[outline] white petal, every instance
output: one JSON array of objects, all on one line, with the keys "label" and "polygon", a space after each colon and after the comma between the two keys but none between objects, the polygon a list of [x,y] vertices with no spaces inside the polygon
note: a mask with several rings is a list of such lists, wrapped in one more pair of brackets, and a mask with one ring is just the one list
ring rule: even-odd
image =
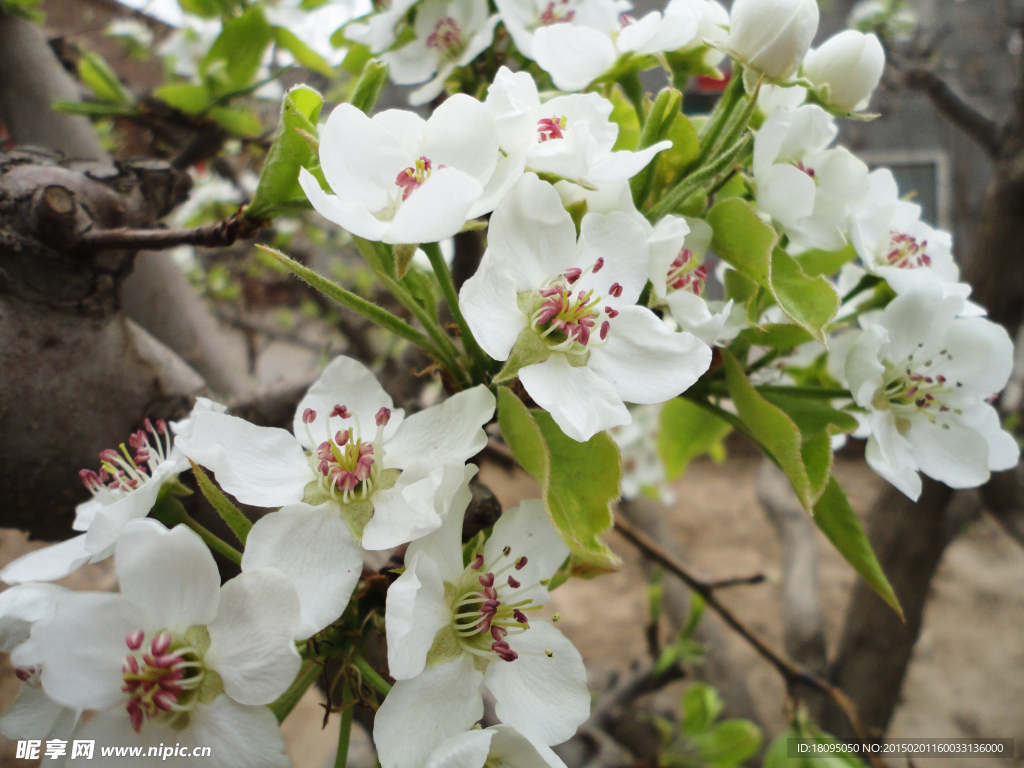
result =
[{"label": "white petal", "polygon": [[97,513],[101,509],[106,505],[97,496],[77,505],[75,519],[72,525],[73,530],[82,532],[86,531]]},{"label": "white petal", "polygon": [[[306,168],[301,168],[299,174],[299,183],[314,209],[324,217],[355,235],[378,242],[387,228],[387,224],[375,218],[365,204],[343,199],[336,195],[330,195],[323,191],[318,180]],[[377,212],[387,205],[386,201],[380,208],[373,208]]]},{"label": "white petal", "polygon": [[873,470],[912,500],[916,501],[921,494],[922,484],[909,442],[897,431],[894,418],[890,412],[872,413],[869,418],[872,433],[866,445],[865,456],[867,462]]},{"label": "white petal", "polygon": [[[525,555],[527,562],[522,568],[509,572],[521,584],[520,588],[508,591],[508,602],[515,603],[528,598],[538,604],[545,604],[550,596],[548,589],[538,583],[542,579],[551,579],[569,555],[569,549],[552,524],[542,501],[537,498],[522,501],[519,507],[506,511],[495,524],[492,535],[485,545],[484,553],[485,561],[492,565],[499,562],[501,569]],[[506,545],[510,550],[509,560],[503,559],[503,549]]]},{"label": "white petal", "polygon": [[[691,226],[702,235],[705,227],[708,231],[708,243],[710,243],[710,228],[703,220],[695,219],[689,221],[683,217],[668,215],[658,221],[653,230],[648,236],[647,241],[649,251],[648,276],[656,296],[664,299],[667,289],[666,281],[669,269],[681,250],[688,245]],[[699,250],[694,247],[689,250],[702,256],[707,247]]]},{"label": "white petal", "polygon": [[447,739],[438,746],[428,757],[425,764],[425,768],[482,768],[487,760],[491,742],[496,732],[489,729],[476,729],[457,734]]},{"label": "white petal", "polygon": [[373,124],[384,128],[409,155],[416,156],[422,142],[427,123],[423,118],[411,111],[402,109],[389,109],[378,113],[372,117]]},{"label": "white petal", "polygon": [[85,547],[86,534],[82,534],[65,541],[33,551],[13,561],[0,570],[0,579],[8,584],[20,584],[33,581],[50,581],[64,578],[88,562],[92,555]]},{"label": "white petal", "polygon": [[452,499],[449,510],[443,517],[441,527],[429,534],[411,542],[407,550],[406,559],[410,560],[419,552],[425,552],[436,564],[439,576],[443,581],[454,584],[464,572],[462,535],[465,512],[472,497],[468,484],[478,471],[473,464],[467,464],[462,469],[462,482]]},{"label": "white petal", "polygon": [[384,54],[381,58],[389,68],[389,74],[393,82],[400,85],[406,85],[422,83],[430,79],[437,70],[438,64],[438,57],[435,51],[427,47],[426,40],[413,40],[396,50]]},{"label": "white petal", "polygon": [[589,366],[572,367],[563,353],[556,353],[542,363],[528,366],[522,369],[519,374],[523,386],[538,405],[551,413],[552,417],[565,434],[577,441],[583,442],[589,440],[596,433],[605,429],[630,423],[631,417],[613,385],[593,371]]},{"label": "white petal", "polygon": [[415,414],[406,419],[392,438],[385,443],[387,466],[401,468],[426,459],[438,462],[464,462],[484,448],[488,439],[482,428],[495,414],[495,398],[483,384],[471,389],[456,394],[441,404]]},{"label": "white petal", "polygon": [[[193,711],[188,730],[196,745],[211,746],[211,756],[201,759],[202,764],[217,768],[287,768],[291,763],[285,752],[285,743],[273,713],[264,706],[247,706],[237,703],[226,696],[220,696],[208,705],[198,707]],[[185,764],[195,766],[199,761],[193,758]]]},{"label": "white petal", "polygon": [[362,546],[366,549],[373,550],[388,549],[427,535],[440,527],[463,480],[465,466],[461,463],[440,464],[430,461],[424,461],[406,468],[393,488],[373,494],[374,515],[363,530]]},{"label": "white petal", "polygon": [[447,99],[434,111],[426,125],[421,152],[437,166],[443,165],[459,169],[485,186],[493,173],[499,157],[497,130],[492,119],[482,103],[465,94],[456,94]]},{"label": "white petal", "polygon": [[510,189],[492,215],[488,232],[488,246],[494,260],[515,279],[515,291],[536,290],[572,265],[576,250],[576,230],[570,215],[565,210],[555,189],[532,173],[527,173]]},{"label": "white petal", "polygon": [[[586,683],[586,673],[581,656],[571,642],[548,621],[534,621],[526,632],[506,637],[509,644],[519,655],[513,662],[495,661],[488,666],[484,682],[496,700],[495,712],[502,722],[532,734],[546,744],[558,744],[573,736],[578,726],[589,717],[590,697]],[[545,651],[552,651],[550,658]]]},{"label": "white petal", "polygon": [[350,104],[341,104],[332,111],[321,133],[319,155],[326,180],[340,200],[350,203],[358,203],[371,212],[376,212],[388,206],[388,192],[394,188],[394,180],[399,171],[411,164],[406,148],[383,126],[373,121],[360,110]]},{"label": "white petal", "polygon": [[[101,750],[105,747],[127,747],[141,749],[141,754],[146,755],[150,747],[159,749],[161,742],[180,743],[192,746],[191,729],[176,731],[157,725],[144,728],[137,735],[132,729],[128,715],[123,707],[119,706],[111,711],[98,713],[83,724],[72,738],[82,740],[92,740],[96,742],[92,760],[87,763],[91,768],[114,768],[125,765],[125,756],[103,755]],[[184,768],[185,758],[171,758],[166,761],[160,760],[161,764],[173,768]],[[68,744],[68,753],[70,756],[72,745]],[[210,760],[205,758],[204,762],[210,764]],[[65,765],[76,765],[72,762]]]},{"label": "white petal", "polygon": [[528,319],[518,306],[516,279],[500,262],[490,247],[485,253],[477,272],[463,284],[459,296],[459,305],[474,336],[481,348],[493,359],[506,361],[522,330],[528,326]]},{"label": "white petal", "polygon": [[932,422],[923,416],[912,421],[907,437],[912,447],[913,457],[921,472],[954,488],[971,488],[980,486],[989,480],[988,457],[988,446],[984,435],[957,419],[950,419],[942,424]]},{"label": "white petal", "polygon": [[[385,407],[392,411],[390,419],[383,432],[384,439],[388,440],[396,431],[404,418],[404,411],[393,407],[392,399],[381,386],[372,372],[357,360],[340,355],[328,364],[319,378],[309,389],[296,408],[292,429],[299,442],[308,450],[312,450],[339,430],[358,426],[356,437],[372,441],[376,430],[375,417],[381,407]],[[330,418],[330,414],[335,405],[344,405],[354,417],[350,419]],[[312,444],[307,436],[307,429],[303,421],[303,415],[307,408],[316,412],[315,421],[308,426],[313,438]],[[331,419],[325,428],[324,419]]]},{"label": "white petal", "polygon": [[641,150],[633,152],[623,150],[610,153],[594,164],[586,175],[585,180],[595,184],[613,182],[631,178],[648,165],[659,152],[672,147],[672,142],[666,140]]},{"label": "white petal", "polygon": [[722,335],[732,308],[732,299],[719,314],[712,315],[705,300],[686,290],[678,290],[669,295],[667,301],[673,317],[683,330],[691,334],[709,346],[714,345]]},{"label": "white petal", "polygon": [[420,768],[430,753],[448,738],[469,728],[483,716],[483,701],[479,691],[483,675],[475,669],[473,661],[469,654],[465,654],[457,660],[428,669],[414,678],[397,682],[376,714],[373,736],[382,768]]},{"label": "white petal", "polygon": [[388,590],[386,614],[389,671],[396,680],[412,679],[424,671],[427,655],[438,632],[452,622],[452,612],[445,601],[445,586],[438,572],[437,565],[427,554],[420,552],[407,561],[406,569]]},{"label": "white petal", "polygon": [[[532,77],[526,72],[514,72],[503,66],[499,70],[490,86],[484,104],[497,125],[500,147],[509,154],[524,145],[536,142],[536,123],[531,119],[530,110],[540,105],[539,95]],[[516,4],[515,0],[502,0],[499,7],[509,4]],[[506,26],[515,37],[515,30],[511,28],[506,14],[505,19]]]},{"label": "white petal", "polygon": [[274,568],[284,573],[291,579],[300,600],[301,618],[294,639],[305,639],[329,625],[343,613],[361,573],[363,560],[362,549],[336,505],[329,502],[318,507],[302,504],[289,505],[258,520],[248,534],[242,561],[243,572],[264,568]]},{"label": "white petal", "polygon": [[587,367],[612,384],[619,396],[625,401],[642,404],[659,403],[674,397],[689,388],[710,366],[711,352],[708,346],[692,335],[672,331],[650,311],[638,306],[622,308],[618,317],[613,320],[607,343],[593,350]]},{"label": "white petal", "polygon": [[845,367],[845,376],[855,401],[863,408],[871,408],[875,394],[882,385],[885,367],[879,360],[882,347],[889,340],[886,331],[881,326],[873,326],[860,333],[855,333],[846,358]]},{"label": "white petal", "polygon": [[468,218],[476,218],[492,211],[517,180],[523,175],[529,148],[529,144],[524,144],[517,149],[499,158],[495,171],[485,185],[484,192],[469,211]]},{"label": "white petal", "polygon": [[1013,362],[1013,344],[1007,332],[1003,326],[978,317],[968,317],[955,319],[949,326],[943,341],[943,347],[947,352],[947,358],[936,360],[935,372],[943,374],[950,380],[961,383],[963,387],[985,398],[1002,390],[1009,379]]},{"label": "white petal", "polygon": [[543,26],[535,31],[533,41],[533,57],[541,67],[551,75],[555,84],[560,90],[572,92],[582,90],[595,79],[613,67],[618,55],[614,45],[608,35],[589,28],[570,24],[555,24],[548,26]]},{"label": "white petal", "polygon": [[149,519],[130,522],[118,540],[115,551],[115,564],[122,595],[132,601],[150,620],[149,628],[183,632],[191,626],[208,624],[217,613],[220,575],[212,554],[196,533],[182,524],[169,531],[156,521]]},{"label": "white petal", "polygon": [[30,583],[12,587],[0,593],[0,652],[9,653],[28,638],[33,623],[49,616],[55,611],[58,597],[67,591],[65,587],[43,583]]},{"label": "white petal", "polygon": [[461,230],[468,216],[470,208],[483,193],[483,185],[472,177],[454,168],[441,168],[433,171],[429,178],[403,202],[382,239],[385,243],[404,244],[434,242],[453,236]]},{"label": "white petal", "polygon": [[943,347],[947,330],[963,306],[963,300],[958,297],[944,297],[941,290],[929,289],[899,296],[890,303],[883,312],[880,323],[889,331],[890,345],[886,358],[892,361],[901,361],[909,355],[914,353],[915,359],[936,354]]},{"label": "white petal", "polygon": [[962,419],[968,425],[982,434],[988,445],[988,468],[992,471],[1006,471],[1016,466],[1020,458],[1020,449],[1014,437],[1003,429],[996,409],[986,403],[969,408],[965,408]]},{"label": "white petal", "polygon": [[164,478],[157,472],[153,478],[123,498],[98,510],[89,527],[85,542],[86,549],[93,555],[92,561],[96,562],[110,556],[112,548],[128,523],[134,520],[144,518],[151,510],[156,501],[162,486]]},{"label": "white petal", "polygon": [[[581,277],[573,289],[585,291],[593,289],[596,295],[605,296],[602,306],[611,306],[617,309],[624,305],[632,305],[636,303],[647,281],[649,257],[646,235],[642,227],[624,212],[613,212],[605,215],[588,213],[581,222],[580,251],[575,266],[586,269],[594,265],[598,258],[604,258],[604,264],[597,274],[589,272]],[[622,287],[621,297],[616,298],[611,296],[608,291],[615,282]]]},{"label": "white petal", "polygon": [[298,440],[286,430],[256,426],[240,418],[207,412],[198,416],[195,430],[191,438],[176,437],[176,444],[190,459],[214,472],[220,487],[243,503],[267,507],[275,507],[302,500],[306,485],[316,479]]},{"label": "white petal", "polygon": [[299,598],[289,578],[279,570],[263,568],[241,574],[225,583],[220,591],[220,607],[214,620],[207,625],[211,644],[203,660],[222,677],[226,694],[239,703],[253,705],[270,704],[287,689],[298,673],[301,661],[293,642],[300,618]]},{"label": "white petal", "polygon": [[86,592],[69,592],[59,597],[56,611],[52,617],[43,619],[35,624],[31,638],[16,650],[11,662],[18,666],[18,657],[22,654],[42,665],[41,681],[44,690],[50,698],[73,709],[105,709],[124,701],[122,668],[127,651],[126,635],[144,628],[145,617],[138,608],[122,595]]},{"label": "white petal", "polygon": [[566,768],[565,764],[548,746],[528,732],[522,732],[511,726],[499,724],[484,730],[484,732],[493,732],[494,736],[491,742],[490,755],[499,759],[500,764],[509,766],[509,768]]},{"label": "white petal", "polygon": [[68,708],[49,699],[42,689],[22,682],[16,697],[0,718],[0,733],[10,739],[47,739],[51,738],[67,740],[78,719],[78,713],[73,709]]},{"label": "white petal", "polygon": [[784,226],[792,227],[813,213],[817,188],[813,179],[806,173],[793,166],[785,164],[772,165],[764,176],[757,178],[757,202],[760,209]]}]

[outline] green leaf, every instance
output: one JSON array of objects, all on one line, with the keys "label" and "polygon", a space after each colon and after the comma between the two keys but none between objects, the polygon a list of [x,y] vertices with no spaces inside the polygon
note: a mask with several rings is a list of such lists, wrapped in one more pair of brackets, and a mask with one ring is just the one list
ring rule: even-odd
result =
[{"label": "green leaf", "polygon": [[82,50],[78,68],[79,77],[98,99],[107,102],[118,104],[134,104],[134,98],[123,86],[115,73],[106,61],[97,53],[87,50]]},{"label": "green leaf", "polygon": [[818,250],[808,250],[795,257],[806,275],[810,277],[825,276],[831,276],[838,272],[842,266],[857,257],[857,253],[852,243],[848,243],[844,248],[837,251],[829,252]]},{"label": "green leaf", "polygon": [[171,84],[155,89],[154,95],[172,107],[186,114],[197,115],[204,113],[208,108],[213,97],[206,85]]},{"label": "green leaf", "polygon": [[500,370],[493,378],[493,383],[500,384],[515,378],[523,367],[544,362],[551,354],[551,350],[531,327],[527,327],[522,330],[506,361]]},{"label": "green leaf", "polygon": [[389,70],[388,65],[376,59],[367,62],[355,87],[351,100],[352,105],[369,115],[387,84]]},{"label": "green leaf", "polygon": [[332,43],[337,47],[346,44],[348,45],[348,51],[341,65],[342,69],[350,74],[355,75],[361,74],[367,62],[374,56],[368,47],[357,43],[346,43],[343,37],[336,43],[332,37]]},{"label": "green leaf", "polygon": [[876,558],[864,530],[840,486],[833,476],[813,509],[815,523],[844,558],[874,591],[904,619],[903,612],[896,595]]},{"label": "green leaf", "polygon": [[271,148],[266,157],[252,201],[245,211],[246,217],[257,222],[272,218],[273,212],[283,204],[297,200],[306,200],[305,195],[298,183],[299,170],[316,162],[316,157],[306,138],[297,131],[303,131],[309,135],[316,136],[316,127],[323,104],[323,98],[317,91],[304,85],[289,89],[282,102],[281,115]]},{"label": "green leaf", "polygon": [[599,538],[613,527],[612,505],[619,498],[620,459],[617,447],[606,433],[599,433],[586,442],[578,442],[564,435],[547,412],[528,409],[508,387],[498,387],[498,419],[502,435],[519,463],[541,486],[542,497],[551,520],[571,550],[573,575],[586,576],[612,571],[619,565],[619,559]]},{"label": "green leaf", "polygon": [[771,256],[770,269],[770,286],[772,293],[785,313],[797,323],[809,331],[815,339],[825,343],[825,326],[834,318],[840,307],[840,299],[831,283],[824,277],[808,277],[794,258],[781,248],[775,248]]},{"label": "green leaf", "polygon": [[730,766],[738,765],[756,754],[760,747],[762,738],[760,729],[751,721],[740,719],[729,719],[718,723],[710,732],[694,738],[703,758],[709,765]]},{"label": "green leaf", "polygon": [[762,221],[749,203],[736,197],[717,203],[708,214],[706,220],[712,227],[714,232],[711,249],[737,271],[763,288],[770,290],[771,255],[778,238],[774,229]]},{"label": "green leaf", "polygon": [[690,460],[708,453],[717,463],[725,458],[725,449],[722,442],[732,429],[730,425],[708,411],[681,397],[666,402],[662,407],[657,438],[657,450],[665,469],[667,480],[673,480],[684,474]]},{"label": "green leaf", "polygon": [[681,730],[685,735],[693,737],[706,733],[722,711],[724,705],[716,689],[709,685],[695,681],[687,688],[682,697],[682,713]]},{"label": "green leaf", "polygon": [[221,15],[226,11],[225,4],[219,0],[179,0],[179,4],[182,10],[190,14],[204,18],[213,18]]},{"label": "green leaf", "polygon": [[770,347],[782,350],[787,350],[801,345],[813,339],[811,333],[799,325],[768,323],[758,328],[746,328],[740,334],[745,340],[754,345]]},{"label": "green leaf", "polygon": [[685,115],[680,113],[672,124],[667,136],[674,144],[671,148],[660,153],[653,162],[655,175],[652,187],[653,199],[660,198],[668,188],[676,184],[684,171],[697,156],[699,152],[699,137],[690,119]]},{"label": "green leaf", "polygon": [[243,547],[246,543],[247,536],[253,525],[231,500],[221,491],[198,465],[190,460],[193,472],[200,490],[234,534]]},{"label": "green leaf", "polygon": [[274,26],[272,30],[273,38],[277,45],[289,52],[301,66],[324,75],[329,78],[333,79],[337,73],[327,60],[311,49],[292,32],[284,27]]},{"label": "green leaf", "polygon": [[55,110],[63,113],[102,117],[131,116],[137,115],[139,111],[136,106],[132,105],[90,102],[75,102],[56,100],[51,103],[51,107]]},{"label": "green leaf", "polygon": [[813,505],[814,500],[809,479],[801,455],[802,440],[799,428],[785,412],[762,397],[750,383],[737,359],[727,350],[722,350],[727,385],[739,417],[747,426],[761,448],[769,454],[788,477],[803,506],[809,510]]},{"label": "green leaf", "polygon": [[266,49],[273,39],[273,31],[260,7],[254,5],[241,15],[225,23],[220,33],[200,63],[200,73],[208,76],[217,83],[216,92],[218,94],[242,88],[250,84],[258,72]]},{"label": "green leaf", "polygon": [[263,126],[257,114],[253,111],[233,109],[224,107],[215,107],[209,110],[209,116],[234,136],[245,138],[254,138],[260,136],[263,132]]},{"label": "green leaf", "polygon": [[614,106],[609,119],[619,127],[619,132],[613,150],[635,150],[638,145],[641,133],[639,119],[632,104],[619,87],[615,87],[611,91],[610,100]]}]

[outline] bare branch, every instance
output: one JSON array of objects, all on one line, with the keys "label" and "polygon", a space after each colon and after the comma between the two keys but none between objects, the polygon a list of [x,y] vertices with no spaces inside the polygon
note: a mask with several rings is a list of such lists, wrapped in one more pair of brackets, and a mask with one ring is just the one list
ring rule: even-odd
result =
[{"label": "bare branch", "polygon": [[940,77],[930,70],[922,68],[911,68],[903,71],[903,82],[906,87],[924,93],[936,108],[940,112],[970,137],[994,160],[1000,156],[1003,146],[1002,130],[997,123],[967,103]]},{"label": "bare branch", "polygon": [[231,247],[237,240],[253,237],[262,225],[245,218],[240,211],[228,219],[214,224],[187,230],[155,229],[150,230],[126,229],[89,230],[81,235],[77,245],[79,249],[89,251],[122,250],[163,250],[185,245],[213,248]]}]

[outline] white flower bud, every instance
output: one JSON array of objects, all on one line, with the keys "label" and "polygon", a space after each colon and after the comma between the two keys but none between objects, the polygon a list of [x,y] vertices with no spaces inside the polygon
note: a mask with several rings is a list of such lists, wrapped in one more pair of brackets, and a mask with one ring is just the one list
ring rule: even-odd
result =
[{"label": "white flower bud", "polygon": [[747,66],[775,80],[786,80],[795,72],[808,50],[818,26],[819,14],[816,0],[735,0],[732,10],[730,35],[727,44]]},{"label": "white flower bud", "polygon": [[881,43],[874,34],[866,34],[853,30],[847,30],[828,39],[818,48],[810,51],[803,62],[803,75],[816,86],[829,88],[829,103],[844,110],[852,111],[865,108],[883,73],[885,62],[885,56]]}]

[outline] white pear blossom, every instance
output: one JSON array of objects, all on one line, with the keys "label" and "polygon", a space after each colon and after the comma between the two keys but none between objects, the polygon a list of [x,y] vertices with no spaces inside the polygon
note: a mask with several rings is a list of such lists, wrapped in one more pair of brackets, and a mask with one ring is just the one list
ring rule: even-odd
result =
[{"label": "white pear blossom", "polygon": [[629,423],[630,416],[623,401],[644,404],[663,402],[687,389],[709,368],[710,349],[690,334],[674,332],[650,311],[635,304],[647,280],[649,257],[644,229],[623,213],[589,214],[583,218],[578,242],[572,219],[562,206],[555,188],[528,173],[510,190],[491,218],[487,248],[478,272],[461,288],[460,305],[479,344],[493,358],[519,364],[518,377],[534,401],[549,412],[565,434],[584,442],[603,429]]},{"label": "white pear blossom", "polygon": [[825,41],[819,48],[810,50],[803,62],[802,75],[821,90],[828,104],[848,112],[858,111],[866,108],[872,94],[880,81],[885,65],[885,53],[876,35],[862,33],[855,30],[846,30]]},{"label": "white pear blossom", "polygon": [[619,25],[619,16],[632,8],[632,3],[627,0],[495,0],[501,19],[520,53],[533,60],[535,35],[538,30],[555,25],[565,24],[590,28],[605,34]]},{"label": "white pear blossom", "polygon": [[730,31],[727,46],[748,68],[764,75],[771,80],[784,81],[797,71],[809,48],[818,26],[819,14],[817,0],[737,0],[732,4]]},{"label": "white pear blossom", "polygon": [[301,599],[302,615],[298,637],[308,637],[341,615],[362,570],[362,547],[375,550],[395,547],[439,528],[459,488],[467,481],[465,462],[483,448],[488,438],[481,428],[494,414],[495,398],[483,385],[455,395],[445,402],[405,419],[370,371],[353,359],[340,357],[333,361],[297,406],[292,433],[282,429],[259,427],[239,418],[218,414],[201,415],[192,436],[177,443],[186,456],[214,471],[221,487],[244,504],[282,508],[261,518],[249,532],[242,562],[243,571],[263,567],[275,567],[291,576]]},{"label": "white pear blossom", "polygon": [[664,12],[652,11],[637,21],[625,15],[615,27],[603,30],[568,24],[558,24],[542,27],[536,31],[533,43],[533,57],[540,66],[551,75],[555,86],[564,91],[580,91],[612,68],[621,55],[632,53],[641,55],[676,51],[696,43],[701,17],[687,4],[677,3],[666,8]]},{"label": "white pear blossom", "polygon": [[416,38],[400,48],[384,55],[383,60],[389,65],[391,81],[401,85],[427,83],[411,95],[409,100],[412,105],[426,104],[436,98],[443,91],[445,79],[458,67],[467,65],[491,45],[498,14],[488,15],[487,0],[423,0],[417,8],[414,27]]},{"label": "white pear blossom", "polygon": [[[935,229],[920,220],[921,208],[917,205],[900,199],[897,184],[890,170],[881,167],[869,175],[869,189],[862,202],[852,210],[850,225],[851,240],[866,270],[883,278],[898,295],[928,287],[941,289],[945,295],[954,295],[966,299],[971,293],[971,285],[959,282],[960,274],[952,252],[952,236],[947,232]],[[965,314],[984,315],[984,309],[969,301],[965,303]]]},{"label": "white pear blossom", "polygon": [[703,59],[704,64],[710,67],[717,67],[726,56],[720,49],[728,40],[730,19],[728,10],[720,3],[715,0],[670,0],[665,9],[666,17],[679,12],[680,6],[684,6],[698,17],[699,25],[695,40],[680,50],[688,51],[707,46]]},{"label": "white pear blossom", "polygon": [[[41,688],[51,699],[75,710],[95,709],[98,713],[75,732],[74,739],[95,739],[101,746],[155,746],[162,742],[212,747],[207,763],[218,768],[283,768],[289,764],[275,717],[266,706],[283,693],[293,681],[302,663],[292,640],[299,617],[298,599],[289,579],[271,568],[242,574],[222,585],[214,558],[198,536],[183,525],[169,531],[153,519],[131,521],[118,541],[114,557],[121,593],[67,592],[58,596],[54,613],[33,623],[30,638],[13,653],[12,662],[19,666],[23,658],[41,663]],[[94,765],[116,765],[120,758],[100,755],[97,748]],[[188,758],[177,758],[175,765],[192,764]]]},{"label": "white pear blossom", "polygon": [[838,132],[834,118],[816,105],[806,105],[795,109],[776,109],[764,123],[755,138],[753,165],[758,207],[780,224],[793,242],[801,247],[835,251],[845,246],[850,210],[863,199],[868,190],[868,170],[865,164],[844,148],[827,149]]},{"label": "white pear blossom", "polygon": [[526,169],[539,173],[547,173],[591,185],[629,179],[649,164],[656,154],[672,146],[670,141],[662,141],[638,152],[612,151],[618,135],[619,127],[609,119],[613,108],[609,101],[594,93],[559,96],[542,103],[533,78],[526,72],[514,73],[502,66],[490,87],[484,104],[497,125],[499,145],[505,153],[515,154],[526,149]]},{"label": "white pear blossom", "polygon": [[504,768],[565,768],[565,764],[548,746],[529,735],[511,726],[500,724],[483,729],[474,728],[446,739],[427,758],[423,768],[487,768],[500,766]]},{"label": "white pear blossom", "polygon": [[804,104],[807,94],[807,89],[800,86],[781,86],[765,83],[758,92],[758,109],[766,117],[770,116],[777,108],[795,109]]},{"label": "white pear blossom", "polygon": [[370,118],[351,104],[340,104],[331,114],[320,136],[320,160],[324,174],[335,195],[325,193],[314,176],[302,168],[299,182],[316,211],[358,237],[389,243],[415,244],[439,241],[458,233],[467,220],[490,212],[505,191],[522,173],[525,149],[501,155],[496,127],[488,111],[474,98],[459,93],[445,101],[426,121],[410,111],[386,110]]},{"label": "white pear blossom", "polygon": [[461,538],[463,515],[471,494],[466,489],[439,530],[409,545],[405,571],[389,589],[386,610],[389,670],[397,681],[375,717],[374,738],[383,768],[418,768],[445,740],[464,732],[483,715],[482,684],[495,696],[497,718],[529,735],[543,744],[557,744],[569,738],[590,713],[584,665],[577,650],[550,621],[534,615],[549,599],[548,583],[570,552],[552,525],[541,500],[529,500],[501,515],[483,549],[471,554],[472,561],[464,568]]},{"label": "white pear blossom", "polygon": [[[14,672],[20,683],[16,697],[0,718],[0,733],[10,739],[68,739],[77,724],[80,712],[51,700],[41,688],[40,680],[42,663],[38,660],[23,657]],[[29,583],[12,587],[0,594],[0,652],[11,654],[28,638],[33,624],[52,615],[55,610],[58,596],[68,591],[64,588],[50,584]]]},{"label": "white pear blossom", "polygon": [[78,505],[72,528],[83,533],[65,541],[29,553],[8,564],[0,572],[0,580],[9,584],[62,579],[88,562],[99,562],[111,556],[118,536],[129,521],[146,516],[152,508],[164,484],[176,482],[178,475],[189,467],[188,458],[173,445],[174,435],[190,435],[199,413],[222,413],[227,407],[200,396],[188,418],[169,424],[160,419],[153,425],[147,418],[144,429],[131,434],[127,447],[122,443],[117,450],[107,449],[98,454],[101,461],[99,472],[83,468],[79,473],[84,485],[92,494],[92,498]]},{"label": "white pear blossom", "polygon": [[960,317],[964,300],[955,296],[944,296],[938,289],[924,289],[896,297],[863,331],[851,345],[844,370],[855,403],[867,411],[871,430],[865,457],[873,469],[914,501],[922,493],[919,471],[954,488],[976,487],[988,481],[990,471],[1010,470],[1018,462],[1019,450],[1013,437],[1001,429],[997,411],[986,401],[1004,388],[1012,369],[1013,347],[1005,328],[979,317]]},{"label": "white pear blossom", "polygon": [[675,500],[675,493],[666,479],[665,472],[657,447],[657,440],[662,404],[631,406],[632,423],[609,430],[610,435],[618,447],[622,458],[621,492],[624,499],[631,500],[639,498],[648,490],[654,490],[662,504],[672,504]]},{"label": "white pear blossom", "polygon": [[360,17],[345,26],[345,39],[367,46],[375,55],[388,50],[397,40],[399,26],[404,20],[409,11],[419,0],[384,0],[375,4],[375,13]]}]

